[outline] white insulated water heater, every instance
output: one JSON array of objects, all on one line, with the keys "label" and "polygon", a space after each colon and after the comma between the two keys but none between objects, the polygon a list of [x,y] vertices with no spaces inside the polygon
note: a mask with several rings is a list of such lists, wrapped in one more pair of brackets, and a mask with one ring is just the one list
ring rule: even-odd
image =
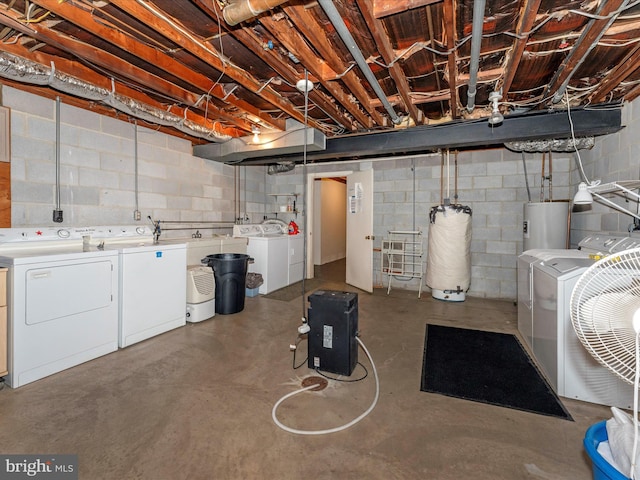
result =
[{"label": "white insulated water heater", "polygon": [[432,297],[440,300],[453,301],[464,301],[471,279],[471,256],[470,249],[472,228],[471,227],[471,207],[459,205],[439,205],[431,209],[428,243],[427,270],[426,284],[431,288]]}]

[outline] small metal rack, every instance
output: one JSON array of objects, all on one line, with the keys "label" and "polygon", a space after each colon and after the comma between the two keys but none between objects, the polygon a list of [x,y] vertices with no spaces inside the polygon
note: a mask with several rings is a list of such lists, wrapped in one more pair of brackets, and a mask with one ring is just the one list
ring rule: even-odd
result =
[{"label": "small metal rack", "polygon": [[423,239],[421,231],[388,231],[388,238],[382,240],[382,244],[381,269],[382,273],[388,275],[388,285],[387,294],[389,294],[391,289],[391,283],[392,277],[401,280],[408,281],[414,278],[420,278],[418,297],[420,299],[424,275],[423,244]]}]

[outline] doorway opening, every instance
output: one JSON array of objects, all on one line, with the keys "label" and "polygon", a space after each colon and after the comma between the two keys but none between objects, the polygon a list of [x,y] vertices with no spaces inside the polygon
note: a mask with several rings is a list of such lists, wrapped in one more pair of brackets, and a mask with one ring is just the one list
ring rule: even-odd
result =
[{"label": "doorway opening", "polygon": [[[314,278],[316,261],[319,265],[341,258],[345,258],[345,283],[370,293],[373,291],[373,233],[373,169],[369,169],[362,171],[345,171],[309,174],[306,179],[307,192],[306,203],[306,278]],[[322,210],[325,205],[316,196],[316,183],[320,191],[324,190],[326,183],[328,192],[334,190],[340,192],[335,198],[329,209],[334,208],[337,216],[345,221],[337,221],[332,217],[323,218]],[[323,231],[328,228],[344,228],[344,233],[334,233],[328,244],[319,244],[321,253],[317,257],[315,251],[316,243],[329,236]],[[340,181],[332,180],[317,182],[316,179],[341,179]],[[321,252],[324,247],[324,256]],[[342,182],[346,179],[346,185]],[[339,196],[343,197],[338,201]]]},{"label": "doorway opening", "polygon": [[313,215],[313,260],[315,277],[327,281],[344,282],[346,273],[347,180],[345,176],[331,176],[314,179]]}]

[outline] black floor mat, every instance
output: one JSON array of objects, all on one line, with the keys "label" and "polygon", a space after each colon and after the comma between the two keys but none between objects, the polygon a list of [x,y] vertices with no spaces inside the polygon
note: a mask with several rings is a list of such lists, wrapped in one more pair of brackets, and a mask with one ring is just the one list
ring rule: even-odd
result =
[{"label": "black floor mat", "polygon": [[421,391],[429,392],[526,411],[539,414],[573,420],[547,381],[541,374],[523,347],[514,335],[426,324],[426,328],[421,387]]}]

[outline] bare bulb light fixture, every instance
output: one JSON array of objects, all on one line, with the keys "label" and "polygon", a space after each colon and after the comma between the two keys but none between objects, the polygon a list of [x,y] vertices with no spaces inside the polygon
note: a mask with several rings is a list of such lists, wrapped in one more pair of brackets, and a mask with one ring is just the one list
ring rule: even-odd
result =
[{"label": "bare bulb light fixture", "polygon": [[296,89],[303,93],[307,93],[311,91],[314,87],[313,83],[310,81],[306,79],[300,79],[296,84]]},{"label": "bare bulb light fixture", "polygon": [[259,137],[260,133],[260,130],[256,127],[255,126],[252,128],[253,138],[253,142],[254,144],[258,144],[260,139]]},{"label": "bare bulb light fixture", "polygon": [[499,112],[498,103],[502,96],[499,92],[494,91],[489,94],[489,100],[492,104],[492,111],[490,116],[488,120],[489,125],[493,126],[494,125],[498,125],[503,122],[504,118],[500,111]]}]

